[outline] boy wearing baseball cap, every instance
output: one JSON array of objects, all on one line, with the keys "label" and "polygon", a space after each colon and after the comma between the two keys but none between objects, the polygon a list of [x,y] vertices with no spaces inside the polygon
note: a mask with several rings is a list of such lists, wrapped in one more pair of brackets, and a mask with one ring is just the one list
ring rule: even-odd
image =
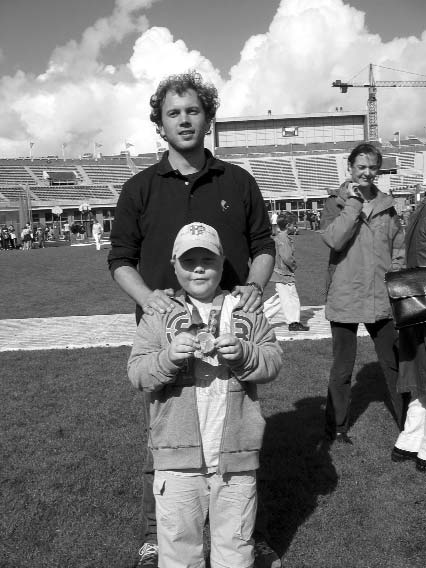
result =
[{"label": "boy wearing baseball cap", "polygon": [[257,505],[256,478],[264,426],[256,390],[256,384],[273,380],[278,375],[282,362],[281,349],[263,313],[243,312],[236,308],[239,298],[219,288],[224,259],[221,242],[215,229],[203,223],[194,222],[180,229],[173,246],[172,261],[181,289],[173,299],[174,309],[168,313],[145,314],[139,325],[128,364],[129,378],[134,386],[150,393],[150,416],[149,445],[153,453],[155,474],[154,482],[159,550],[159,568],[204,567],[203,529],[208,513],[211,538],[211,568],[247,568],[253,565],[254,559],[252,535]]}]

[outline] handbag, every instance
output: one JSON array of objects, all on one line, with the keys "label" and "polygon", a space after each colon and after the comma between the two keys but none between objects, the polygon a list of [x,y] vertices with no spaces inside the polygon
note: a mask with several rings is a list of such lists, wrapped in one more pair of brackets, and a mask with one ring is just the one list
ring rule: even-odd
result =
[{"label": "handbag", "polygon": [[399,329],[404,327],[426,323],[426,267],[418,267],[385,273],[385,280],[396,328]]}]

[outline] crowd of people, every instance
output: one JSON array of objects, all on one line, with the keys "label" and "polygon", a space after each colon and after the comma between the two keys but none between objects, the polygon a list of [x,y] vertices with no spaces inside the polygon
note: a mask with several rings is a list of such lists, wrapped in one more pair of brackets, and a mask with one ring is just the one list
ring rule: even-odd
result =
[{"label": "crowd of people", "polygon": [[[59,222],[49,226],[40,224],[32,226],[28,221],[19,234],[15,229],[14,224],[0,226],[0,251],[17,250],[28,251],[35,248],[45,248],[45,242],[57,240],[60,235],[60,231]],[[67,222],[63,225],[62,234],[64,241],[71,241],[71,233],[83,236],[85,232],[85,228],[81,224],[75,223],[71,225]],[[101,238],[104,232],[101,223],[95,218],[92,225],[92,232],[97,251],[101,250]]]},{"label": "crowd of people", "polygon": [[45,241],[54,239],[53,228],[40,225],[31,226],[31,223],[26,223],[19,234],[16,232],[14,225],[10,224],[9,226],[5,225],[1,228],[0,237],[1,235],[0,250],[6,251],[11,250],[20,250],[27,251],[33,248],[45,248]]},{"label": "crowd of people", "polygon": [[[256,477],[264,427],[255,385],[272,380],[278,375],[284,358],[267,319],[279,308],[292,330],[309,330],[300,321],[300,303],[295,284],[294,242],[290,237],[295,221],[291,215],[273,211],[270,219],[254,178],[242,168],[215,158],[203,145],[218,106],[217,90],[194,72],[170,77],[161,82],[151,100],[151,118],[168,147],[160,162],[133,176],[123,187],[116,209],[108,261],[113,280],[135,301],[138,327],[128,365],[129,379],[142,392],[147,443],[144,449],[143,504],[143,543],[136,566],[165,568],[204,567],[203,530],[207,518],[210,526],[210,566],[278,568],[282,563],[268,542],[267,513],[256,492]],[[358,325],[363,322],[371,337],[385,378],[394,419],[401,433],[390,455],[393,461],[415,460],[418,471],[426,471],[425,396],[426,355],[424,326],[402,333],[400,349],[384,281],[385,272],[426,261],[417,247],[425,247],[426,206],[417,227],[415,252],[405,258],[404,231],[391,199],[374,184],[383,157],[374,145],[362,143],[348,157],[348,181],[327,198],[321,222],[321,235],[330,250],[327,281],[326,316],[331,326],[333,351],[324,421],[324,444],[354,444],[349,432],[351,379],[356,355]],[[263,291],[269,281],[275,286],[275,296],[263,304]],[[312,230],[319,229],[319,216],[306,217]]]}]

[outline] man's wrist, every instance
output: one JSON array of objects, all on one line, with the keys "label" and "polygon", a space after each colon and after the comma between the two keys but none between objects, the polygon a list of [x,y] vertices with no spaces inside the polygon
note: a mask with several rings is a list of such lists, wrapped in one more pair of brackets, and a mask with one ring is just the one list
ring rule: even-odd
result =
[{"label": "man's wrist", "polygon": [[261,285],[256,282],[252,281],[245,283],[245,286],[251,286],[257,290],[260,295],[263,295],[264,289]]}]

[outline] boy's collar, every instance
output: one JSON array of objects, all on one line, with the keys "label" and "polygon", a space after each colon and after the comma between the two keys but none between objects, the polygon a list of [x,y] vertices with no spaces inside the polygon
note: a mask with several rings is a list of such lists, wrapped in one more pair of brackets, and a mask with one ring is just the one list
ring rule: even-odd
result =
[{"label": "boy's collar", "polygon": [[[177,301],[183,305],[187,304],[186,303],[186,299],[187,293],[184,289],[179,289],[175,294],[173,298]],[[226,295],[230,293],[226,291],[224,291],[219,287],[218,287],[215,292],[214,297],[212,301],[216,298],[221,295]]]}]

